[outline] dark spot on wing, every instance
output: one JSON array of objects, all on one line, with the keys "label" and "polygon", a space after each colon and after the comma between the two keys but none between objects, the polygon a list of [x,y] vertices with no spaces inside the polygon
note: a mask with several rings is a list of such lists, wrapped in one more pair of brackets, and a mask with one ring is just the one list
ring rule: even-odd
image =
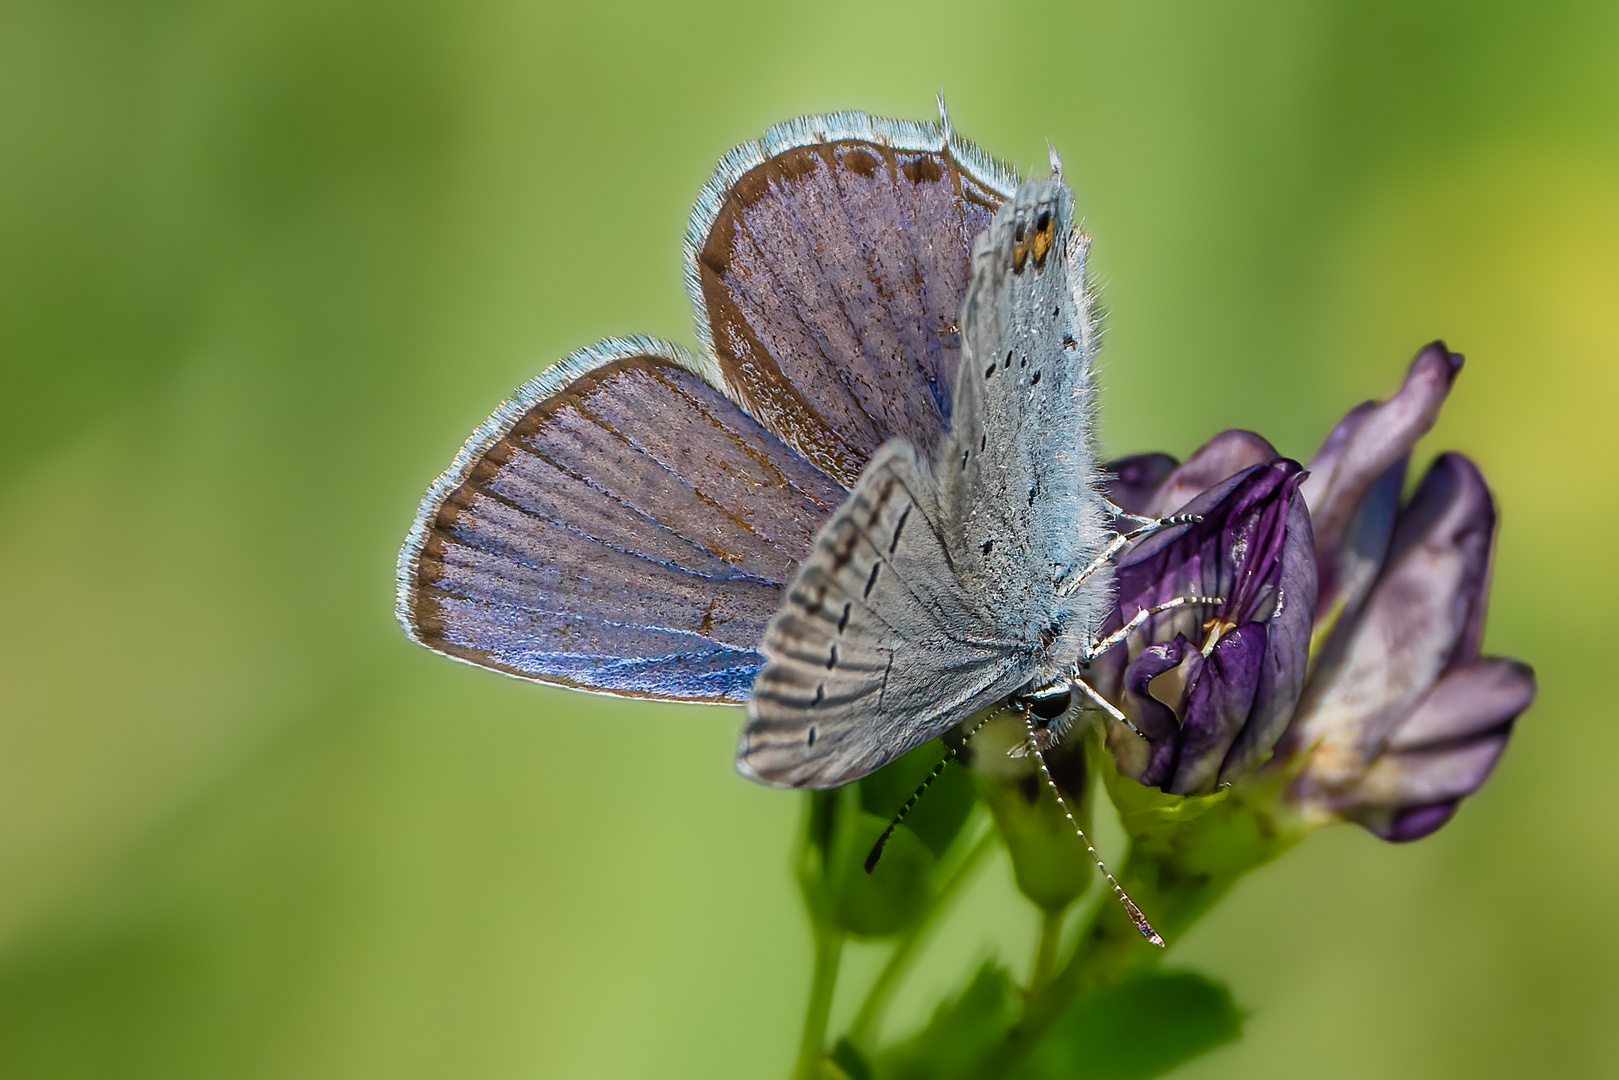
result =
[{"label": "dark spot on wing", "polygon": [[838,632],[841,633],[845,630],[850,618],[852,606],[852,602],[846,602],[837,625]]},{"label": "dark spot on wing", "polygon": [[992,362],[985,371],[984,377],[987,381],[994,373],[996,369],[996,365]]},{"label": "dark spot on wing", "polygon": [[1041,372],[1037,370],[1033,374],[1031,380],[1031,385],[1038,384],[1041,378]]},{"label": "dark spot on wing", "polygon": [[1036,232],[1032,242],[1032,249],[1036,270],[1042,269],[1049,253],[1053,246],[1053,233],[1051,227],[1051,212],[1043,209],[1036,222]]},{"label": "dark spot on wing", "polygon": [[866,584],[863,593],[863,597],[869,597],[879,573],[882,564],[880,561],[873,564]]},{"label": "dark spot on wing", "polygon": [[[806,742],[808,746],[813,747],[816,737],[816,730],[813,725],[808,729]],[[818,686],[817,691],[817,697],[815,701],[811,703],[813,707],[820,702],[822,695],[822,688]]]},{"label": "dark spot on wing", "polygon": [[942,179],[943,171],[938,161],[931,157],[919,157],[902,163],[900,172],[915,184],[926,182],[936,182]]},{"label": "dark spot on wing", "polygon": [[987,434],[981,435],[980,446],[980,451],[983,452],[987,446]]},{"label": "dark spot on wing", "polygon": [[993,539],[990,539],[983,542],[980,547],[981,554],[986,555],[990,553],[993,545]]},{"label": "dark spot on wing", "polygon": [[835,642],[830,646],[829,656],[826,662],[826,668],[831,671],[836,666],[837,660],[837,648]]},{"label": "dark spot on wing", "polygon": [[[841,571],[852,559],[854,551],[858,543],[859,533],[851,531],[840,549],[834,549],[833,572]],[[817,610],[819,606],[820,599],[824,599],[824,588],[821,595],[817,602]]]},{"label": "dark spot on wing", "polygon": [[1003,367],[1009,368],[1012,360],[1013,352],[1009,351],[1006,356]]},{"label": "dark spot on wing", "polygon": [[879,159],[864,148],[856,148],[843,156],[843,162],[849,169],[858,174],[869,177],[874,175],[880,166]]},{"label": "dark spot on wing", "polygon": [[1062,343],[1065,348],[1072,349],[1077,348],[1077,342],[1071,335],[1063,334]]},{"label": "dark spot on wing", "polygon": [[[818,684],[815,696],[809,704],[812,708],[821,704],[825,697],[824,684]],[[813,746],[814,734],[813,726],[810,730],[810,737],[809,741]]]},{"label": "dark spot on wing", "polygon": [[963,452],[961,467],[963,471],[966,469],[970,455],[970,450],[968,450]]},{"label": "dark spot on wing", "polygon": [[890,545],[890,554],[892,555],[897,547],[900,537],[901,532],[907,520],[912,507],[908,504],[902,511],[895,525],[893,534]]}]

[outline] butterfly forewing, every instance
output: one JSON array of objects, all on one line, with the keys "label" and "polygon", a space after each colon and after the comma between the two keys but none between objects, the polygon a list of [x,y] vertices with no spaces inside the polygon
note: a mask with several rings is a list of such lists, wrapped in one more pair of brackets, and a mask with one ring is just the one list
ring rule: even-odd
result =
[{"label": "butterfly forewing", "polygon": [[729,153],[701,194],[687,231],[687,274],[704,351],[696,359],[670,344],[638,339],[605,342],[572,356],[517,392],[471,439],[424,500],[400,559],[398,615],[413,638],[449,656],[528,678],[605,692],[702,701],[742,701],[762,661],[755,648],[800,560],[877,445],[897,434],[929,447],[943,439],[959,342],[955,321],[966,284],[971,239],[1013,188],[1011,174],[941,125],[884,120],[849,112],[790,121]]},{"label": "butterfly forewing", "polygon": [[946,429],[960,345],[958,317],[967,282],[970,245],[1014,187],[1010,173],[937,126],[886,121],[852,113],[808,118],[773,128],[759,141],[733,150],[700,200],[688,237],[688,267],[700,329],[737,398],[761,421],[849,487],[883,441],[902,436],[929,456]]}]

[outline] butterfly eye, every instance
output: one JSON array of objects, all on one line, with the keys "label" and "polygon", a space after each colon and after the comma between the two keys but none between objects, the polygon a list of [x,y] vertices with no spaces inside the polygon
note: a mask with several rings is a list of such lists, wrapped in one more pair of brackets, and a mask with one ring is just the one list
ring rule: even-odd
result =
[{"label": "butterfly eye", "polygon": [[1015,696],[1013,703],[1036,717],[1048,723],[1059,718],[1069,711],[1072,703],[1072,689],[1068,680],[1062,679],[1043,686],[1033,688]]}]

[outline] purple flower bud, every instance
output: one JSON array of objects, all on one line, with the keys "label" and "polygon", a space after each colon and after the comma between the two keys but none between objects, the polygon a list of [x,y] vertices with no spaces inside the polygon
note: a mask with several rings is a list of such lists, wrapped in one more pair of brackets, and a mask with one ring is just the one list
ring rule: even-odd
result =
[{"label": "purple flower bud", "polygon": [[1514,719],[1533,700],[1533,671],[1516,661],[1480,657],[1480,641],[1489,583],[1496,511],[1478,468],[1461,455],[1446,454],[1437,459],[1407,507],[1398,513],[1382,564],[1357,615],[1343,619],[1322,648],[1286,743],[1304,762],[1290,794],[1306,811],[1356,820],[1387,840],[1411,840],[1428,834],[1449,819],[1458,800],[1481,786],[1504,749]]},{"label": "purple flower bud", "polygon": [[1218,602],[1190,602],[1148,617],[1127,642],[1106,653],[1089,670],[1093,686],[1120,704],[1147,741],[1115,722],[1108,740],[1122,771],[1173,794],[1202,793],[1266,760],[1292,714],[1303,682],[1316,588],[1309,519],[1298,490],[1304,474],[1298,463],[1278,458],[1259,465],[1246,460],[1271,448],[1255,435],[1228,431],[1162,480],[1140,504],[1157,514],[1184,489],[1235,464],[1241,471],[1210,486],[1183,508],[1203,521],[1150,538],[1123,559],[1117,571],[1118,602],[1104,633],[1119,629],[1139,612],[1187,598],[1218,598]]}]

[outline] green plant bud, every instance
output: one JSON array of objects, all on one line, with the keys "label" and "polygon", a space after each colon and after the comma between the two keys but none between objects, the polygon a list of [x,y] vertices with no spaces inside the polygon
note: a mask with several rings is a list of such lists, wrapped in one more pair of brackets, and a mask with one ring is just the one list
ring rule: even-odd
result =
[{"label": "green plant bud", "polygon": [[[1034,756],[1012,756],[1026,740],[1025,721],[1012,710],[1001,709],[978,729],[964,751],[1010,853],[1017,885],[1039,908],[1060,913],[1090,886],[1095,866],[1076,830],[1041,777]],[[1064,743],[1046,752],[1047,761],[1080,829],[1088,829],[1092,799],[1084,740],[1071,735]],[[963,726],[970,731],[977,718]]]}]

